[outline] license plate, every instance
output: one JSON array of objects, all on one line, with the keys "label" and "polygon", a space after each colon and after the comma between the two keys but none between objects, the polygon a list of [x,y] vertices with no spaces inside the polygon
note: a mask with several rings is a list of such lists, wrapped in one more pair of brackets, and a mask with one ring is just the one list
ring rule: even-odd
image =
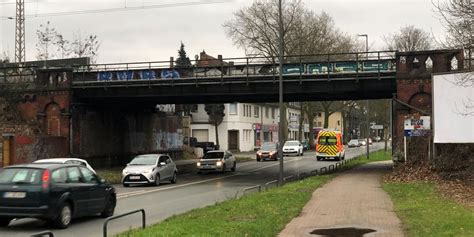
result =
[{"label": "license plate", "polygon": [[130,176],[130,180],[139,180],[140,178],[140,176]]},{"label": "license plate", "polygon": [[26,197],[26,193],[24,192],[7,192],[5,193],[4,194],[4,198],[24,198]]}]

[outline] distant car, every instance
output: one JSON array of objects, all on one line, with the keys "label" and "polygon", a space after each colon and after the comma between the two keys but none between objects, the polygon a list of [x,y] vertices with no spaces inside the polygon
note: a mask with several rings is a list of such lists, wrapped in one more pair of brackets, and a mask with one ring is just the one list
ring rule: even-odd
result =
[{"label": "distant car", "polygon": [[256,158],[257,162],[265,160],[277,160],[278,158],[278,144],[273,142],[265,142],[261,147],[261,148],[256,154]]},{"label": "distant car", "polygon": [[303,146],[304,151],[305,150],[310,150],[309,140],[308,142],[308,140],[304,140],[301,142]]},{"label": "distant car", "polygon": [[232,171],[236,171],[236,160],[233,154],[230,151],[217,150],[213,151],[209,151],[197,162],[196,166],[199,174],[205,171],[219,171],[223,173],[230,169]]},{"label": "distant car", "polygon": [[285,141],[283,148],[283,154],[286,155],[290,155],[295,154],[298,156],[303,156],[304,152],[303,150],[303,146],[299,141],[295,140]]},{"label": "distant car", "polygon": [[76,164],[81,165],[89,169],[95,173],[97,172],[91,167],[87,161],[82,159],[76,158],[49,158],[47,159],[42,159],[34,161],[32,162],[35,163],[45,163],[70,164]]},{"label": "distant car", "polygon": [[372,140],[373,139],[369,138],[369,143],[370,145],[373,144]]},{"label": "distant car", "polygon": [[360,140],[355,139],[351,139],[348,143],[348,147],[360,147],[361,145],[359,141]]},{"label": "distant car", "polygon": [[366,139],[359,139],[359,144],[360,142],[361,146],[366,146],[367,144],[367,143]]},{"label": "distant car", "polygon": [[172,183],[176,183],[177,179],[177,170],[176,165],[168,155],[162,154],[142,154],[144,155],[139,155],[133,158],[122,171],[122,183],[124,187],[128,187],[131,184],[151,184],[157,186],[163,181],[169,181]]},{"label": "distant car", "polygon": [[13,218],[37,218],[49,221],[55,226],[59,228],[67,228],[73,218],[84,216],[91,216],[99,214],[103,217],[109,217],[113,215],[116,204],[116,192],[113,186],[108,184],[89,169],[81,165],[73,164],[34,163],[36,164],[27,164],[10,166],[0,169],[0,226],[7,226]]},{"label": "distant car", "polygon": [[376,136],[372,139],[376,142],[377,142],[381,141],[381,137],[380,136]]}]

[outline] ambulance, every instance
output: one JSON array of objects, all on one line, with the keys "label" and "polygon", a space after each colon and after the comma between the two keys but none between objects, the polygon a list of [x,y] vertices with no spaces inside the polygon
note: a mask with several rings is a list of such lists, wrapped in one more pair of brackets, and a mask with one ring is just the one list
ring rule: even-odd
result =
[{"label": "ambulance", "polygon": [[345,156],[345,150],[343,144],[342,137],[342,133],[339,131],[335,131],[323,130],[318,133],[316,144],[316,158],[318,161],[326,159],[333,159],[337,161],[340,160],[344,160]]}]

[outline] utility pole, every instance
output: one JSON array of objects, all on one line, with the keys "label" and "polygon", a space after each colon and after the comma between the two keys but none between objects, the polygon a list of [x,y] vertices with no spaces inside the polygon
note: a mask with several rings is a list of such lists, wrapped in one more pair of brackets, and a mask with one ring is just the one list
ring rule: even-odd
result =
[{"label": "utility pole", "polygon": [[[369,154],[370,150],[369,145],[370,130],[369,117],[369,101],[367,98],[366,103],[366,109],[367,113],[366,117],[367,129],[367,136],[366,140],[367,146],[366,144],[367,152],[366,156],[368,160],[369,158]],[[361,37],[365,37],[366,41],[366,60],[370,59],[369,58],[368,51],[368,34],[360,34],[357,36]]]},{"label": "utility pole", "polygon": [[25,62],[25,19],[24,0],[16,0],[16,18],[15,39],[15,59],[16,63],[21,63]]},{"label": "utility pole", "polygon": [[279,134],[278,132],[279,138],[278,154],[279,162],[279,183],[283,185],[283,173],[284,169],[283,154],[283,146],[284,142],[283,129],[284,131],[283,117],[285,113],[283,105],[283,80],[282,76],[283,64],[282,66],[283,60],[283,28],[282,5],[282,0],[279,0],[278,10],[279,12],[279,108],[280,112],[279,121]]}]

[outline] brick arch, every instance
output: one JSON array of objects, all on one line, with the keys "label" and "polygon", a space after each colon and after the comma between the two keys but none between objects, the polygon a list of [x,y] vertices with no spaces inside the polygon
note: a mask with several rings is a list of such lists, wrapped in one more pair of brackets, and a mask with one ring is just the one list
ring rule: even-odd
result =
[{"label": "brick arch", "polygon": [[45,106],[45,117],[46,115],[45,124],[45,130],[47,135],[52,136],[61,136],[61,110],[60,106],[56,103],[52,102]]},{"label": "brick arch", "polygon": [[[431,111],[432,109],[432,97],[430,93],[422,92],[417,92],[411,96],[408,103],[413,106],[420,109],[427,111]],[[413,113],[418,112],[411,109],[409,113]]]}]

